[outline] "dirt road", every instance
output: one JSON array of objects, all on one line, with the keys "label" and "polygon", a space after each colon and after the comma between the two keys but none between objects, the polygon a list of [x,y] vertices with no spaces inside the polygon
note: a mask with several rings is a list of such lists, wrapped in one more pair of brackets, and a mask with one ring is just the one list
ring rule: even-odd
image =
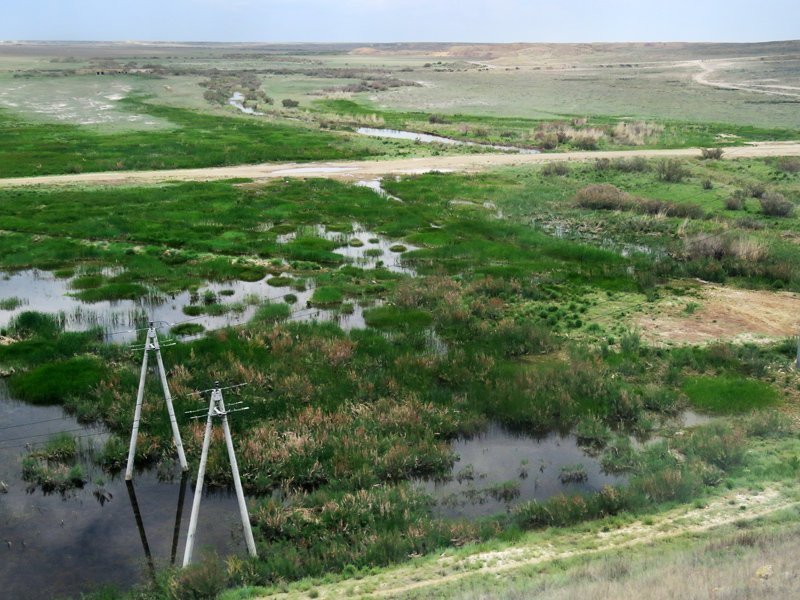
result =
[{"label": "dirt road", "polygon": [[[322,177],[353,181],[372,180],[388,175],[412,174],[433,171],[473,172],[503,166],[516,166],[563,161],[589,161],[601,158],[640,157],[652,158],[667,157],[696,157],[700,155],[700,149],[667,150],[585,151],[550,154],[481,154],[383,160],[312,163],[269,163],[265,164],[153,171],[122,171],[0,179],[0,187],[67,185],[143,185],[177,181],[208,181],[238,178],[248,178],[258,181],[288,177],[298,178],[311,177]],[[800,142],[763,142],[725,149],[725,158],[746,158],[780,156],[800,156]]]},{"label": "dirt road", "polygon": [[769,83],[761,81],[744,81],[735,83],[711,79],[715,72],[735,66],[736,62],[740,62],[753,59],[749,57],[738,61],[710,61],[698,60],[685,63],[693,67],[697,67],[701,70],[692,77],[697,84],[728,90],[734,90],[771,95],[786,96],[795,98],[800,97],[800,88],[792,86]]}]

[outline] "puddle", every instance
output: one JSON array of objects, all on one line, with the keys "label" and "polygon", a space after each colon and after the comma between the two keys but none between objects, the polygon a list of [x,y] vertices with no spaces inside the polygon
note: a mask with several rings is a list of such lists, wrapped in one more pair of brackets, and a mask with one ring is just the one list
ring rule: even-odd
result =
[{"label": "puddle", "polygon": [[[87,460],[81,460],[88,483],[81,489],[61,494],[45,494],[39,489],[28,491],[29,483],[21,479],[21,462],[26,453],[24,441],[43,442],[52,434],[70,429],[83,445],[100,444],[106,435],[102,428],[81,426],[58,407],[31,406],[9,398],[5,381],[0,380],[0,478],[9,490],[0,494],[0,525],[1,539],[0,586],[4,597],[25,600],[78,595],[100,587],[112,585],[127,588],[148,577],[147,562],[130,496],[122,474],[112,477]],[[193,495],[193,485],[186,481],[177,545],[174,538],[181,488],[180,477],[171,482],[160,481],[154,471],[137,472],[133,488],[148,546],[156,567],[169,566],[174,545],[179,564],[182,558]],[[197,549],[214,550],[221,555],[246,555],[235,494],[223,490],[204,494],[199,520]]]},{"label": "puddle", "polygon": [[715,417],[703,414],[690,410],[684,410],[678,417],[678,421],[682,427],[688,428],[705,425],[716,421]]},{"label": "puddle", "polygon": [[[575,437],[551,434],[539,439],[513,434],[498,424],[493,424],[482,434],[471,439],[454,441],[452,447],[459,457],[453,467],[450,481],[425,480],[419,483],[420,487],[436,499],[435,513],[446,518],[474,518],[502,513],[522,502],[533,500],[544,500],[559,494],[587,493],[600,490],[604,485],[622,485],[626,478],[604,473],[597,459],[589,456],[577,445]],[[570,478],[567,470],[577,465],[584,467]]]},{"label": "puddle", "polygon": [[538,154],[539,150],[522,148],[511,146],[488,144],[458,140],[441,136],[429,134],[398,130],[362,127],[355,130],[359,134],[374,137],[409,140],[424,143],[438,143],[450,145],[470,146],[524,154]]},{"label": "puddle", "polygon": [[[310,310],[307,305],[313,294],[313,282],[306,280],[307,290],[298,291],[289,286],[269,286],[270,275],[258,282],[235,281],[223,282],[207,282],[194,295],[188,291],[166,296],[158,295],[137,300],[104,301],[92,303],[84,302],[70,295],[76,291],[70,287],[70,279],[59,279],[50,272],[33,269],[5,274],[0,279],[0,299],[21,298],[22,304],[11,310],[0,310],[0,328],[6,328],[14,316],[27,310],[57,314],[66,331],[79,331],[98,326],[108,335],[108,342],[123,343],[134,341],[137,334],[134,330],[145,326],[149,319],[162,323],[164,330],[176,323],[190,322],[201,325],[208,331],[245,323],[254,317],[260,305],[270,302],[283,302],[287,295],[292,294],[298,299],[291,305],[292,320],[305,321],[335,321],[345,330],[366,327],[363,318],[363,306],[354,302],[352,314],[344,314],[334,310]],[[184,307],[206,305],[223,306],[222,314],[186,315]],[[191,339],[196,336],[182,336],[182,339]]]},{"label": "puddle", "polygon": [[262,116],[266,113],[258,112],[254,109],[244,105],[245,100],[245,96],[240,92],[234,92],[230,99],[228,100],[228,104],[236,108],[242,112],[246,114],[260,116]]},{"label": "puddle", "polygon": [[382,187],[382,179],[375,179],[373,180],[364,180],[358,181],[354,184],[359,187],[364,187],[373,191],[380,196],[387,199],[402,203],[402,199],[391,194]]},{"label": "puddle", "polygon": [[[420,247],[401,241],[391,239],[387,237],[365,229],[359,223],[352,223],[352,232],[346,233],[335,231],[331,231],[322,225],[300,228],[299,234],[319,237],[342,244],[332,251],[346,258],[350,264],[366,269],[373,269],[381,267],[393,272],[416,276],[416,270],[403,265],[402,257],[407,252],[420,249]],[[298,231],[277,236],[278,243],[283,244],[289,243],[298,237]]]}]

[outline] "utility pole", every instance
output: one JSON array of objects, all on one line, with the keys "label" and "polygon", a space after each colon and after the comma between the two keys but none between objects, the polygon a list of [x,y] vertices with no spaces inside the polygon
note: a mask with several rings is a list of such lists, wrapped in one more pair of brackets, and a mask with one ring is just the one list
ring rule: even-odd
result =
[{"label": "utility pole", "polygon": [[[245,539],[250,556],[256,557],[257,555],[246,503],[241,483],[239,470],[227,416],[230,413],[248,409],[250,407],[242,407],[226,411],[222,393],[222,389],[217,381],[214,388],[210,390],[211,395],[207,413],[206,424],[189,526],[183,562],[183,567],[187,567],[191,563],[201,499],[214,418],[221,418],[222,426],[232,471],[232,476],[237,497]],[[202,418],[201,414],[191,418]]]},{"label": "utility pole", "polygon": [[185,472],[188,468],[179,429],[177,423],[161,354],[161,347],[159,343],[154,321],[150,321],[145,340],[143,351],[143,356],[131,437],[125,477],[126,481],[130,481],[133,476],[134,460],[145,390],[149,352],[155,352],[157,367],[166,404],[181,469]]}]

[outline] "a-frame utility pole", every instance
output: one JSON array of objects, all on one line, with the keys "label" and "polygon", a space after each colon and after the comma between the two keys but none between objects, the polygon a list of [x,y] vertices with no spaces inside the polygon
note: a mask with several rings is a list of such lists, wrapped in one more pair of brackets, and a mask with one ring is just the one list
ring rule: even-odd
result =
[{"label": "a-frame utility pole", "polygon": [[191,563],[201,499],[214,418],[221,418],[223,431],[225,437],[232,473],[233,482],[235,487],[245,539],[249,553],[253,558],[257,555],[246,503],[243,491],[236,457],[233,442],[227,417],[229,413],[247,409],[246,407],[226,410],[222,394],[222,389],[217,382],[212,390],[208,411],[200,461],[184,555],[183,568]]},{"label": "a-frame utility pole", "polygon": [[125,479],[129,482],[133,476],[134,460],[145,390],[149,353],[154,351],[157,361],[157,367],[165,400],[180,464],[182,470],[186,471],[188,467],[180,434],[175,415],[171,396],[168,385],[157,334],[154,322],[150,321],[144,345],[143,356],[139,384],[129,449]]}]

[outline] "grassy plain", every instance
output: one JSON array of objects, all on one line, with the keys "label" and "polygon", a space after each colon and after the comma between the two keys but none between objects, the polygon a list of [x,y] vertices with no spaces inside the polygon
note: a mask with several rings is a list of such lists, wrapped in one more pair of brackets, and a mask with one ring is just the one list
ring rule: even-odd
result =
[{"label": "grassy plain", "polygon": [[[355,301],[380,304],[364,311],[365,328],[345,332],[333,323],[293,323],[286,304],[263,304],[250,324],[215,331],[164,350],[178,414],[198,406],[191,393],[218,381],[251,383],[240,395],[251,407],[247,419],[232,419],[244,486],[253,499],[251,514],[261,559],[207,560],[131,593],[140,597],[203,597],[239,584],[313,595],[318,584],[372,573],[391,565],[473,544],[510,545],[535,539],[575,546],[605,530],[748,488],[778,486],[791,499],[798,468],[796,431],[798,376],[789,366],[796,350],[789,330],[763,344],[648,345],[633,325],[635,317],[667,297],[697,311],[691,277],[767,292],[800,290],[797,202],[800,197],[800,164],[779,158],[766,160],[608,161],[502,169],[478,174],[432,173],[384,180],[392,199],[368,189],[324,179],[195,183],[143,187],[4,190],[0,210],[0,269],[43,268],[74,277],[74,293],[88,302],[198,289],[207,281],[262,280],[303,288],[314,283],[310,304],[346,313]],[[35,55],[9,61],[20,81],[84,83],[93,70],[122,70],[141,94],[114,101],[121,114],[149,115],[169,129],[58,123],[14,107],[3,109],[0,163],[3,175],[110,169],[151,168],[440,152],[439,148],[365,140],[343,133],[360,124],[427,129],[465,139],[530,145],[555,135],[558,150],[592,142],[598,147],[716,145],[796,136],[793,101],[766,96],[773,109],[754,114],[751,90],[722,90],[689,77],[692,47],[603,47],[591,59],[583,46],[527,67],[531,48],[433,46],[420,48],[288,47],[102,47],[76,45],[74,58],[53,59],[54,47],[35,47]],[[448,476],[456,459],[450,442],[478,433],[494,422],[525,436],[570,432],[609,471],[626,477],[624,486],[524,502],[507,513],[476,520],[438,518],[416,479]],[[27,402],[61,404],[84,422],[103,421],[114,433],[98,458],[112,472],[123,465],[140,362],[126,348],[105,343],[99,330],[69,334],[53,316],[23,312],[3,333],[0,360],[14,394]],[[453,96],[456,88],[481,96],[508,84],[510,101],[544,81],[555,98],[601,85],[609,96],[580,104],[580,115],[547,112],[547,98],[534,96],[538,113],[529,115],[521,102],[456,116],[459,106],[424,105],[426,94]],[[358,227],[393,240],[408,272],[347,264],[319,225],[349,241]],[[153,402],[143,412],[138,461],[152,464],[172,458],[169,422]],[[246,91],[269,112],[263,119],[237,116],[223,101],[231,91]],[[702,48],[715,59],[797,51],[792,45]],[[210,486],[230,485],[225,448],[214,445],[208,463]],[[576,588],[557,578],[509,583],[507,593]],[[203,427],[181,422],[188,457],[197,460]],[[698,103],[683,106],[683,112],[726,125],[674,121],[671,107],[697,93]],[[623,114],[615,85],[626,77],[642,86]],[[675,420],[690,407],[713,421],[690,429]],[[300,108],[269,105],[264,96],[298,95]],[[626,138],[629,114],[645,120],[644,133]],[[225,310],[217,296],[194,306],[197,312]],[[384,110],[393,100],[415,106],[410,112]],[[484,581],[444,593],[483,592]],[[43,476],[37,456],[30,456],[31,478]],[[176,334],[202,334],[196,327],[177,325]],[[352,89],[316,89],[329,81]],[[211,71],[227,63],[225,77]]]},{"label": "grassy plain", "polygon": [[[262,560],[235,564],[235,574],[217,573],[222,585],[274,583],[339,571],[385,566],[448,546],[516,535],[531,528],[560,527],[627,512],[648,512],[665,503],[689,501],[753,468],[746,450],[766,435],[787,436],[792,427],[774,408],[794,414],[795,374],[785,369],[795,349],[781,340],[763,346],[726,344],[668,349],[648,347],[622,317],[638,312],[627,296],[644,303],[681,292],[674,279],[709,271],[731,285],[797,289],[795,250],[781,240],[797,228],[797,217],[772,217],[758,212],[758,199],[749,198],[746,211],[728,211],[723,200],[756,182],[794,199],[798,178],[771,161],[694,161],[681,163],[682,181],[664,182],[658,162],[573,165],[558,173],[548,166],[467,175],[426,173],[383,182],[399,203],[362,188],[328,180],[285,180],[262,185],[232,182],[107,189],[18,189],[0,211],[4,267],[68,268],[81,274],[78,291],[117,294],[120,285],[153,285],[165,291],[200,285],[204,280],[292,276],[316,281],[312,303],[334,308],[362,298],[380,298],[384,305],[365,311],[366,329],[344,333],[334,325],[283,322],[289,309],[267,305],[250,326],[222,330],[166,350],[178,413],[196,407],[188,392],[208,387],[213,380],[251,382],[243,398],[252,406],[248,419],[234,421],[243,480],[249,493],[257,496],[252,513]],[[448,441],[482,430],[491,420],[520,432],[576,431],[587,446],[599,449],[606,469],[627,474],[629,485],[588,495],[525,503],[509,514],[476,522],[433,518],[429,499],[410,483],[417,477],[446,476],[455,460]],[[18,369],[10,383],[15,394],[31,402],[62,403],[85,421],[103,420],[115,433],[100,459],[111,469],[122,466],[139,361],[123,349],[102,343],[96,333],[64,334],[47,319],[33,315],[5,331],[19,342],[0,348],[0,363]],[[421,249],[403,253],[417,277],[344,265],[332,242],[314,234],[317,223],[347,236],[354,224]],[[168,421],[154,406],[143,415],[140,460],[155,462],[171,455]],[[698,255],[690,251],[696,234],[757,239],[758,261],[734,251]],[[580,191],[597,184],[613,185],[636,200],[612,211],[580,205]],[[679,436],[668,419],[687,407],[726,414],[725,420]],[[736,405],[708,395],[707,381],[744,381],[761,392]],[[211,485],[229,484],[223,448],[213,449],[208,466]],[[182,425],[188,454],[195,458],[202,433],[196,426]],[[657,434],[666,440],[637,450],[628,437]],[[621,311],[594,319],[599,304],[623,298]],[[199,585],[203,566],[179,577],[187,590]],[[77,368],[84,374],[65,395],[60,380]],[[298,236],[284,244],[276,238],[289,232]],[[119,269],[104,277],[102,267]],[[441,342],[431,347],[431,331]]]},{"label": "grassy plain", "polygon": [[[442,148],[346,135],[359,126],[387,126],[443,135],[467,141],[547,149],[714,146],[758,140],[784,140],[798,137],[798,98],[774,86],[760,69],[791,85],[800,68],[797,43],[748,46],[612,45],[555,48],[534,46],[506,47],[389,46],[366,51],[353,47],[174,46],[30,45],[0,46],[0,141],[1,176],[89,171],[224,165],[242,163],[477,151],[473,148]],[[226,101],[235,91],[243,94],[262,116],[244,116]],[[732,79],[732,87],[720,87],[714,77]],[[282,106],[285,99],[298,101],[298,108]],[[630,132],[641,124],[649,133]],[[551,141],[557,128],[562,139]]]}]

